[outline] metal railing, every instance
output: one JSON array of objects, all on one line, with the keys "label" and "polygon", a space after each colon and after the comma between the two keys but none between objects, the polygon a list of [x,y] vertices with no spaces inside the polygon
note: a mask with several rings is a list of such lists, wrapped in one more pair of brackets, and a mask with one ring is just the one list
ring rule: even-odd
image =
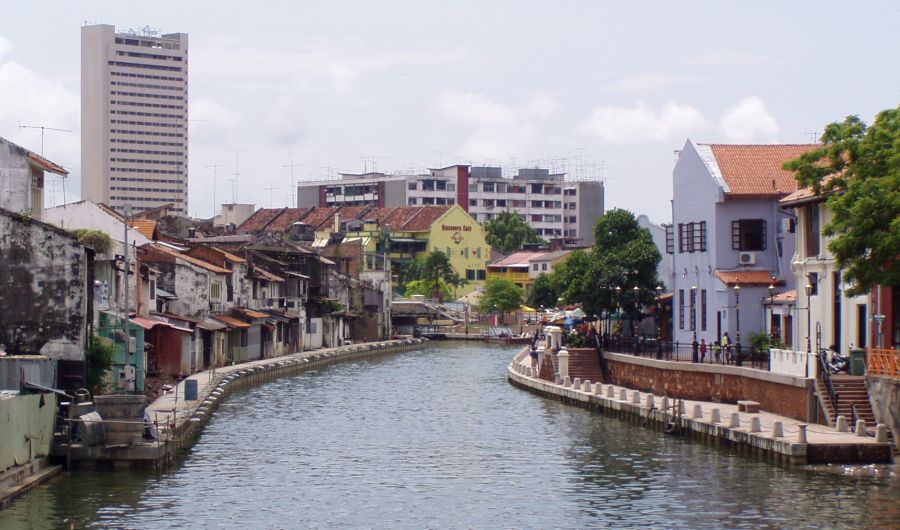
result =
[{"label": "metal railing", "polygon": [[[660,340],[650,337],[608,337],[604,336],[602,346],[605,352],[622,353],[645,357],[671,361],[694,362],[694,343],[688,343]],[[751,347],[742,347],[739,354],[736,348],[728,350],[707,345],[706,354],[702,353],[698,344],[696,356],[696,362],[704,364],[738,364],[738,356],[740,355],[740,365],[766,370],[769,368],[769,353],[767,349],[761,351]]]},{"label": "metal railing", "polygon": [[900,378],[900,350],[896,349],[878,348],[869,348],[867,354],[866,370],[868,374],[885,376],[895,378]]},{"label": "metal railing", "polygon": [[839,396],[835,389],[833,381],[831,377],[831,370],[828,364],[825,351],[823,348],[818,355],[819,376],[825,386],[829,401],[836,416],[837,413]]}]

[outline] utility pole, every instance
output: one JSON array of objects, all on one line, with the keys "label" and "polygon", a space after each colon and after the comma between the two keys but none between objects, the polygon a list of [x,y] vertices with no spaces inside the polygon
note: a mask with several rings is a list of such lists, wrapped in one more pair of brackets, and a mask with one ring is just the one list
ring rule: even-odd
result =
[{"label": "utility pole", "polygon": [[206,168],[213,168],[214,172],[213,183],[213,218],[216,214],[217,202],[216,192],[217,174],[217,167],[224,167],[224,164],[220,164],[216,163],[218,164],[214,164],[203,166]]}]

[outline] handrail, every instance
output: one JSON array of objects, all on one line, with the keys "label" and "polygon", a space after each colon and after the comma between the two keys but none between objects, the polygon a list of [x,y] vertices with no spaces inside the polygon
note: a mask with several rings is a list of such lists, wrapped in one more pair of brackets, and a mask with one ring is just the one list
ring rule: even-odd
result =
[{"label": "handrail", "polygon": [[867,354],[867,365],[866,370],[868,374],[900,378],[900,350],[887,348],[869,348]]},{"label": "handrail", "polygon": [[604,355],[599,334],[594,334],[594,340],[595,344],[594,344],[596,353],[597,353],[602,375],[605,383],[609,381],[608,365]]},{"label": "handrail", "polygon": [[859,414],[855,403],[851,403],[851,409],[852,425],[855,427],[859,419]]},{"label": "handrail", "polygon": [[825,350],[821,349],[818,355],[819,372],[825,385],[829,400],[836,415],[837,412],[838,395],[837,393],[832,380],[830,368],[826,361]]}]

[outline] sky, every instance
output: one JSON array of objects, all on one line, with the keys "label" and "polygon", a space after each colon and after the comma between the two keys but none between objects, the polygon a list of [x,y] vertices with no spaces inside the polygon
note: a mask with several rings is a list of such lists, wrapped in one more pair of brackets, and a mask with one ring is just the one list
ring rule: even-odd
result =
[{"label": "sky", "polygon": [[48,185],[47,200],[50,205],[80,199],[80,29],[83,24],[111,23],[119,30],[149,26],[163,32],[189,34],[189,214],[210,218],[215,204],[235,200],[263,207],[292,206],[291,180],[313,180],[367,170],[409,173],[453,164],[500,165],[508,175],[520,167],[547,167],[576,176],[606,179],[606,208],[623,207],[659,223],[669,221],[674,153],[688,140],[715,143],[809,143],[829,123],[856,114],[869,123],[878,111],[900,104],[899,32],[900,2],[766,1],[742,2],[460,1],[440,3],[415,1],[341,2],[158,0],[131,6],[130,2],[50,0],[18,3],[0,16],[0,135],[34,151],[41,151],[41,130],[19,126],[42,126],[71,132],[44,130],[44,155],[72,171],[65,183],[54,177]]}]

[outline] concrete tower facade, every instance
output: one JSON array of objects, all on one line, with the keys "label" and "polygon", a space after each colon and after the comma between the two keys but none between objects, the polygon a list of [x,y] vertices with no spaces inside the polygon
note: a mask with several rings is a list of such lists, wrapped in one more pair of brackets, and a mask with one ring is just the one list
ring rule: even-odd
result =
[{"label": "concrete tower facade", "polygon": [[149,31],[117,33],[113,25],[91,25],[82,27],[81,99],[82,141],[82,198],[105,203],[123,213],[126,203],[138,212],[172,203],[174,212],[187,215],[188,191],[188,35],[181,33],[158,36]]}]

